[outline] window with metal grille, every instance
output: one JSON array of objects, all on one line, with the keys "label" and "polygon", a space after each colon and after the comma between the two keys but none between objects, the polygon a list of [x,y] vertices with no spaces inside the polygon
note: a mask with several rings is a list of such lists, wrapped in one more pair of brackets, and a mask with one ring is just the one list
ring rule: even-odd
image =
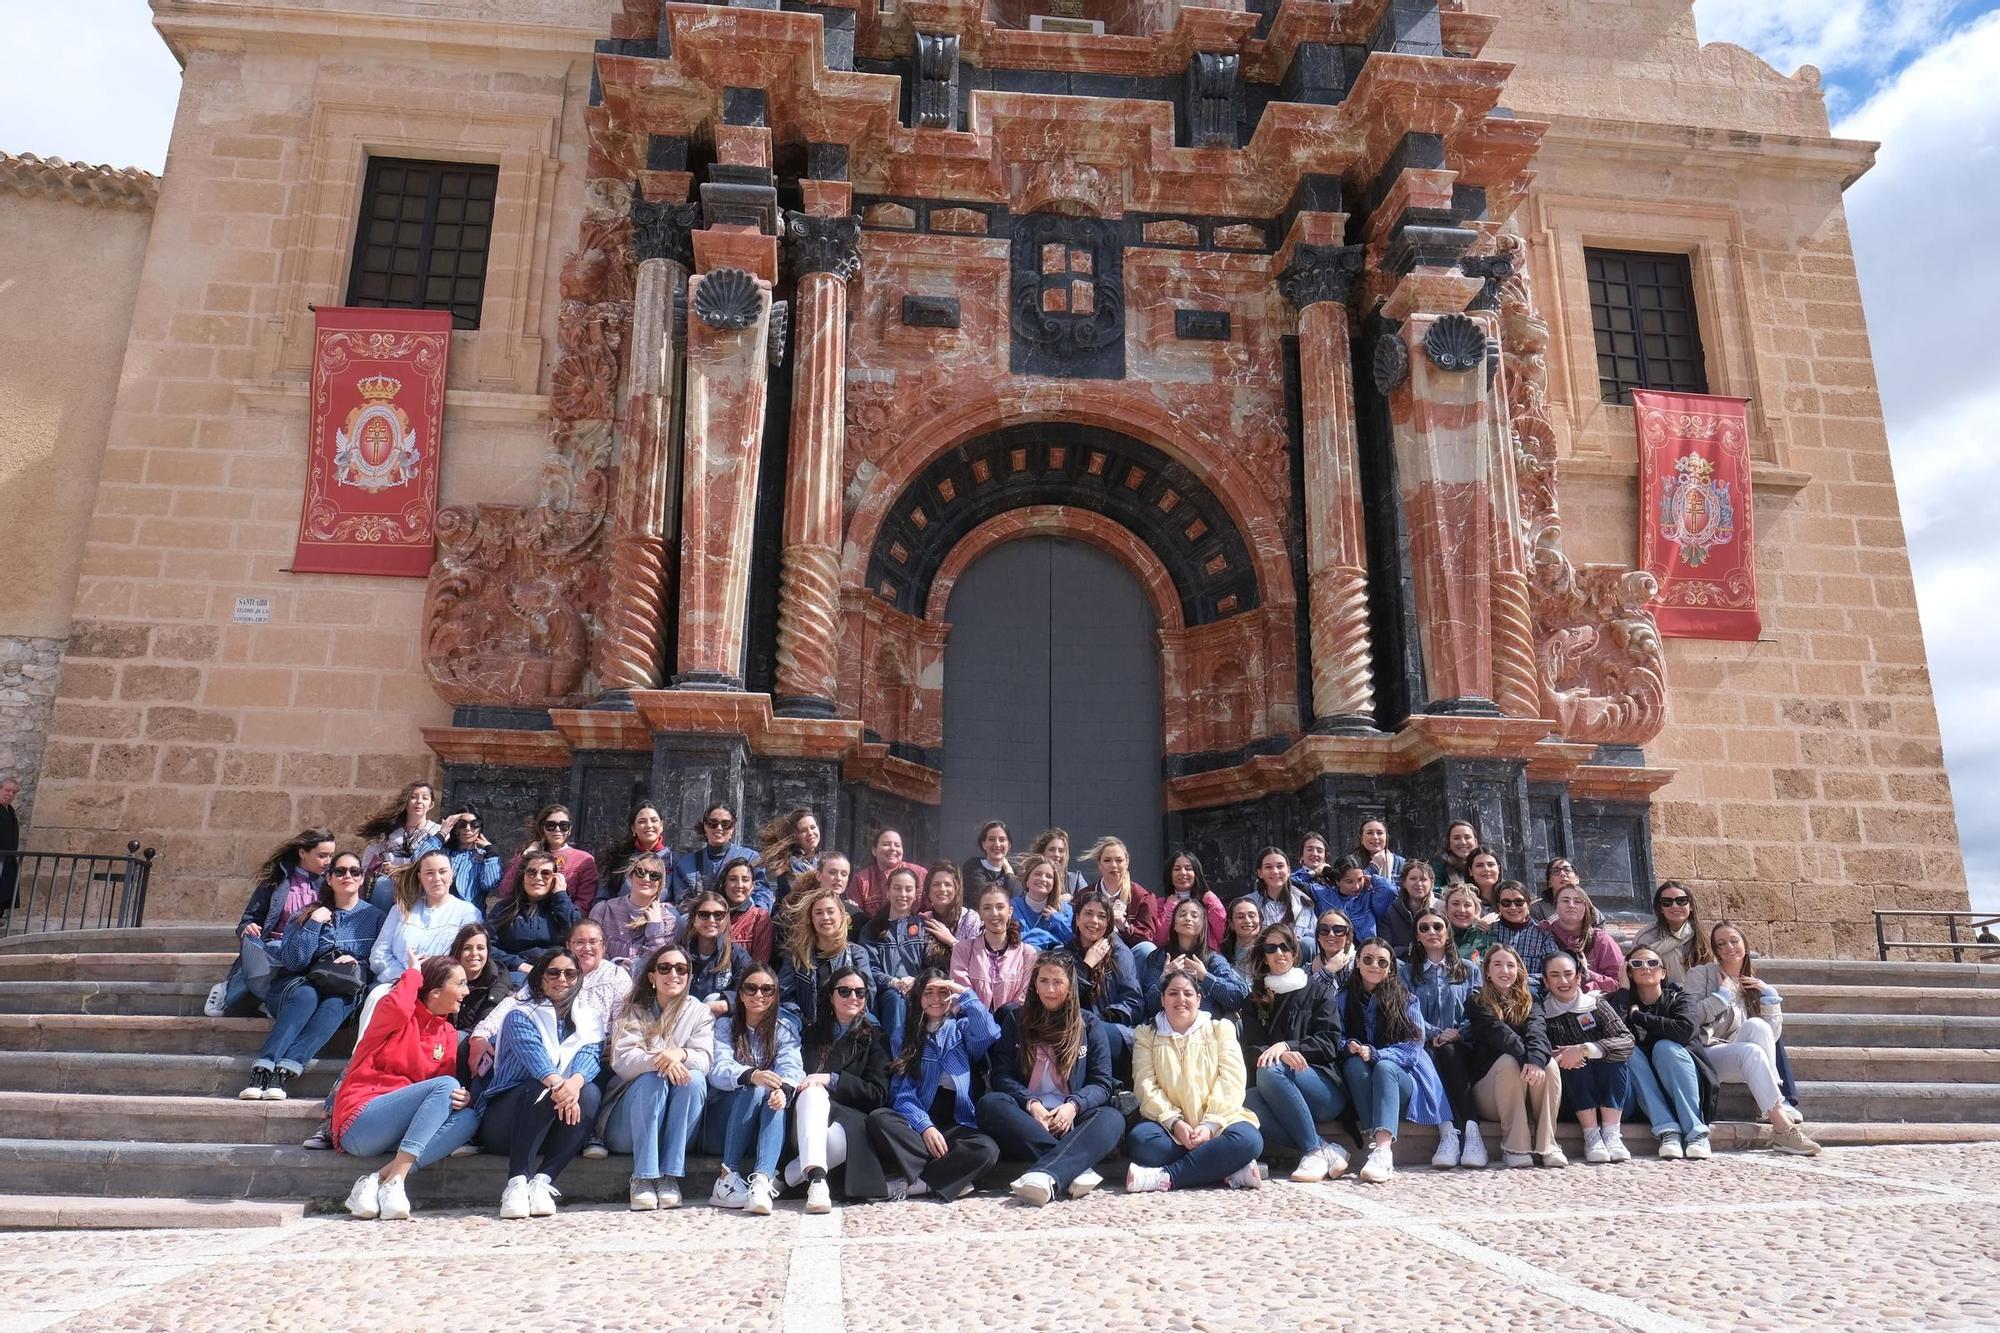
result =
[{"label": "window with metal grille", "polygon": [[455,330],[478,329],[497,182],[497,166],[374,158],[369,162],[360,213],[348,297],[349,305],[450,310]]},{"label": "window with metal grille", "polygon": [[1704,394],[1708,389],[1688,256],[1586,249],[1585,258],[1602,400],[1630,406],[1633,388]]}]

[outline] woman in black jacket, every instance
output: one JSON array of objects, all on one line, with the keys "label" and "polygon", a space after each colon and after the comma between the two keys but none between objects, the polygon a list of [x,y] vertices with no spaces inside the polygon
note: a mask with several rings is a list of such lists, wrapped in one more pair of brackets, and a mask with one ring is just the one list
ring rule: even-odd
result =
[{"label": "woman in black jacket", "polygon": [[[1536,1013],[1521,955],[1506,945],[1493,945],[1485,955],[1482,985],[1466,1002],[1465,1061],[1479,1115],[1501,1122],[1503,1162],[1508,1167],[1528,1167],[1538,1154],[1544,1167],[1567,1167],[1567,1158],[1555,1142],[1555,1124],[1561,1099],[1561,1077],[1541,1014]],[[1530,1116],[1533,1120],[1531,1153]]]},{"label": "woman in black jacket", "polygon": [[1125,1117],[1111,1104],[1117,1089],[1112,1073],[1112,1043],[1105,1024],[1081,1006],[1077,973],[1068,955],[1054,951],[1039,957],[1032,970],[1025,1000],[1002,1011],[1000,1036],[990,1053],[990,1090],[976,1104],[977,1121],[1009,1157],[1032,1161],[1032,1166],[1009,1186],[1015,1198],[1040,1207],[1060,1192],[1080,1199],[1102,1182],[1095,1167],[1122,1143]]},{"label": "woman in black jacket", "polygon": [[1113,1063],[1129,1077],[1133,1030],[1143,1004],[1137,965],[1130,948],[1118,935],[1112,901],[1094,888],[1077,897],[1072,904],[1073,935],[1064,947],[1072,962],[1079,1005],[1104,1025],[1104,1037],[1110,1045]]},{"label": "woman in black jacket", "polygon": [[1302,1156],[1290,1179],[1306,1183],[1340,1177],[1349,1165],[1346,1149],[1321,1137],[1317,1125],[1338,1119],[1348,1102],[1339,1070],[1343,1039],[1339,992],[1333,973],[1306,970],[1300,963],[1298,942],[1289,926],[1272,924],[1261,932],[1251,960],[1251,992],[1241,1011],[1239,1036],[1252,1085],[1244,1100],[1270,1139],[1293,1146]]},{"label": "woman in black jacket", "polygon": [[452,1020],[459,1031],[468,1034],[515,990],[511,977],[500,969],[492,954],[490,931],[483,923],[473,922],[461,928],[452,943],[450,955],[463,968],[470,991]]},{"label": "woman in black jacket", "polygon": [[1667,979],[1663,956],[1651,946],[1634,946],[1626,961],[1627,986],[1610,996],[1610,1003],[1627,1024],[1636,1046],[1628,1065],[1638,1098],[1657,1138],[1659,1158],[1706,1160],[1709,1156],[1709,1130],[1704,1111],[1713,1104],[1715,1076],[1695,1053],[1703,1046],[1698,1002],[1678,984]]},{"label": "woman in black jacket", "polygon": [[887,1039],[868,1014],[868,978],[856,967],[839,967],[829,977],[816,1009],[822,1019],[805,1033],[802,1055],[807,1074],[796,1091],[794,1129],[800,1155],[784,1169],[787,1186],[807,1185],[805,1212],[819,1214],[831,1211],[828,1172],[844,1165],[843,1196],[850,1201],[878,1199],[888,1194],[885,1176],[865,1129],[866,1115],[886,1103],[890,1055]]}]

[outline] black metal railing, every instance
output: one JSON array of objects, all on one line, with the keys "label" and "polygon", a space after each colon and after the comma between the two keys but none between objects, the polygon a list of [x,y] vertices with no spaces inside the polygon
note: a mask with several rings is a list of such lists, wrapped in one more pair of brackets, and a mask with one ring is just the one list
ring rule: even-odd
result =
[{"label": "black metal railing", "polygon": [[[2000,915],[1977,915],[1969,911],[1906,909],[1875,909],[1873,913],[1879,960],[1889,961],[1891,949],[1950,953],[1953,962],[1965,962],[1969,953],[1972,961],[2000,961],[2000,938],[1993,929],[2000,924]],[[1948,938],[1909,938],[1907,931],[1913,919],[1920,919],[1934,929],[1942,928]],[[1897,938],[1888,938],[1887,923],[1896,920],[1905,929]]]},{"label": "black metal railing", "polygon": [[0,901],[6,900],[5,887],[12,882],[11,908],[0,915],[0,936],[38,932],[137,926],[142,925],[155,849],[131,840],[124,855],[40,852],[31,850],[0,851]]}]

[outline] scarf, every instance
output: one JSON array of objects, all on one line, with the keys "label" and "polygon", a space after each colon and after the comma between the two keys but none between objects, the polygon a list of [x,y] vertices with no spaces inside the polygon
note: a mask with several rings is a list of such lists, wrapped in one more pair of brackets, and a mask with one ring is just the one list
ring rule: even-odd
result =
[{"label": "scarf", "polygon": [[[582,1047],[600,1041],[602,1037],[594,1006],[577,1007],[572,1001],[567,1015],[560,1015],[552,1002],[545,999],[522,1006],[535,1025],[546,1055],[559,1072],[567,1073],[573,1060]],[[560,1019],[566,1016],[573,1021],[572,1032],[566,1040],[560,1037]]]},{"label": "scarf", "polygon": [[1294,993],[1304,988],[1309,981],[1305,970],[1296,966],[1281,974],[1268,974],[1263,981],[1264,987],[1270,994],[1283,995]]}]

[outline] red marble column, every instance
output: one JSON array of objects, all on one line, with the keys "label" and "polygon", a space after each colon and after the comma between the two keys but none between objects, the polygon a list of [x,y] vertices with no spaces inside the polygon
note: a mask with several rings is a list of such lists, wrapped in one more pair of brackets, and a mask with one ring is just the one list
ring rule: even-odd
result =
[{"label": "red marble column", "polygon": [[679,641],[675,687],[741,689],[750,559],[767,388],[771,282],[744,269],[719,266],[690,279],[686,361]]},{"label": "red marble column", "polygon": [[1376,351],[1378,382],[1388,388],[1391,421],[1413,568],[1427,700],[1423,711],[1495,714],[1493,615],[1497,512],[1493,481],[1494,438],[1487,365],[1488,316],[1410,312]]},{"label": "red marble column", "polygon": [[1350,337],[1345,303],[1363,268],[1363,247],[1300,244],[1278,281],[1285,295],[1299,310],[1299,347],[1302,401],[1309,641],[1316,731],[1369,731],[1374,728],[1374,689],[1368,601],[1366,540],[1357,465]]},{"label": "red marble column", "polygon": [[833,717],[838,678],[839,619],[839,552],[844,441],[847,332],[847,283],[860,269],[858,221],[851,216],[823,217],[792,213],[787,219],[785,236],[792,265],[798,274],[793,406],[782,537],[774,706],[781,715]]}]

